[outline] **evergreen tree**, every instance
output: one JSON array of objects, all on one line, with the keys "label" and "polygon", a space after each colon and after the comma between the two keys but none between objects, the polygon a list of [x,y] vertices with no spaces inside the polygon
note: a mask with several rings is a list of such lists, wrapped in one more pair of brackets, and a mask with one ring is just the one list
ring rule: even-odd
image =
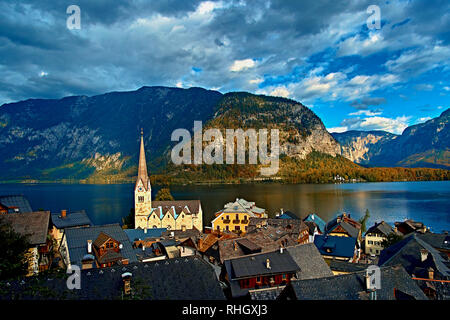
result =
[{"label": "evergreen tree", "polygon": [[163,188],[159,190],[155,197],[155,201],[174,201],[174,200],[173,196],[172,196],[169,188]]},{"label": "evergreen tree", "polygon": [[30,247],[28,237],[15,232],[11,225],[0,218],[0,280],[15,278],[26,275],[28,267],[28,263],[25,255]]},{"label": "evergreen tree", "polygon": [[361,225],[361,232],[363,235],[366,231],[366,224],[370,216],[370,213],[368,209],[366,209],[364,217],[359,220],[359,222]]}]

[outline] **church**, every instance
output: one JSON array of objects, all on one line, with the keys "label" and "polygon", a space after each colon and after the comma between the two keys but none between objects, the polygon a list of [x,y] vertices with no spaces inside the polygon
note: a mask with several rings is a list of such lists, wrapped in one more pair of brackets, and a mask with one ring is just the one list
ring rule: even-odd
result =
[{"label": "church", "polygon": [[143,132],[141,130],[140,153],[139,158],[138,175],[134,190],[135,200],[135,228],[147,229],[158,228],[167,228],[167,230],[186,230],[195,228],[202,232],[203,228],[202,211],[200,200],[159,201],[152,201],[151,196],[151,185],[149,176],[148,176],[143,136]]}]

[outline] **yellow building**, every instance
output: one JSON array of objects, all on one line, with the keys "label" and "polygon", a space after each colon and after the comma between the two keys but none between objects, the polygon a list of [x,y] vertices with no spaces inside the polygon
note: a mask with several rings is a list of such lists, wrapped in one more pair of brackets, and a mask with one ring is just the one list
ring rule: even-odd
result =
[{"label": "yellow building", "polygon": [[169,230],[184,230],[196,228],[201,232],[203,229],[202,210],[200,200],[163,201],[151,201],[151,188],[150,179],[148,175],[147,170],[143,137],[143,133],[141,131],[140,153],[139,158],[138,175],[135,187],[135,228],[147,229],[156,228],[166,228]]},{"label": "yellow building", "polygon": [[249,202],[243,199],[239,199],[237,198],[235,202],[231,202],[226,204],[223,209],[219,211],[215,214],[215,218],[211,222],[212,226],[212,230],[217,231],[230,231],[238,233],[246,233],[249,222],[250,217],[267,218],[267,214],[265,213],[265,209],[260,208],[255,206],[255,202]]}]

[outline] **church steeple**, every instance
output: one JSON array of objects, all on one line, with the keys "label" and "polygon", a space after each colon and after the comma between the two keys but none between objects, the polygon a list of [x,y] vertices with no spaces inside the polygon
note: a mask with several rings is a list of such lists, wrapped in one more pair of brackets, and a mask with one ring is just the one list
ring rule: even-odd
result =
[{"label": "church steeple", "polygon": [[145,155],[145,151],[143,137],[143,130],[141,127],[141,131],[140,152],[139,159],[138,172],[138,176],[136,184],[136,188],[140,180],[142,183],[147,192],[150,187],[150,181],[148,176],[146,160]]}]

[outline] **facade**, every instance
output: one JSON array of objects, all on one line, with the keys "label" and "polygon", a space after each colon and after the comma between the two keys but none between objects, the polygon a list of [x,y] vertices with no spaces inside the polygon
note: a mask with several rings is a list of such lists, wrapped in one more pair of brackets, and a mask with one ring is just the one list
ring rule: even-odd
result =
[{"label": "facade", "polygon": [[222,210],[215,213],[215,218],[211,221],[212,226],[212,230],[217,232],[230,231],[238,233],[246,233],[248,228],[249,220],[251,218],[267,218],[267,214],[265,213],[265,209],[260,208],[256,207],[255,203],[246,201],[246,200],[237,198],[234,202],[227,203]]},{"label": "facade", "polygon": [[328,222],[325,228],[325,233],[331,236],[348,237],[358,238],[359,243],[362,239],[361,228],[361,224],[355,220],[350,217],[351,216],[343,212],[343,214]]},{"label": "facade", "polygon": [[158,228],[165,228],[168,230],[185,230],[195,228],[200,231],[203,230],[203,215],[200,200],[174,201],[151,201],[151,184],[147,169],[143,136],[141,131],[140,154],[139,158],[138,175],[134,190],[135,200],[135,228],[147,229]]},{"label": "facade", "polygon": [[383,221],[379,223],[374,223],[376,224],[367,230],[364,241],[365,243],[365,254],[379,255],[383,249],[382,242],[387,239],[388,235],[396,231],[389,225]]}]

